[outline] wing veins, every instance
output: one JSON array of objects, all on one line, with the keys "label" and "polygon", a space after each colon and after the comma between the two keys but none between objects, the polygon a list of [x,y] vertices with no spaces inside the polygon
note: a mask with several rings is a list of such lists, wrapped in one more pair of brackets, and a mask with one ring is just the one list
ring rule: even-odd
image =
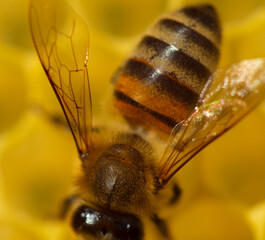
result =
[{"label": "wing veins", "polygon": [[169,142],[161,158],[157,175],[157,179],[160,184],[159,188],[161,188],[188,162],[198,153],[206,147],[210,143],[230,129],[249,113],[264,99],[265,91],[265,59],[258,59],[246,60],[231,66],[233,67],[217,71],[213,77],[211,77],[202,92],[197,106],[195,110],[187,120],[174,128],[170,137]]}]

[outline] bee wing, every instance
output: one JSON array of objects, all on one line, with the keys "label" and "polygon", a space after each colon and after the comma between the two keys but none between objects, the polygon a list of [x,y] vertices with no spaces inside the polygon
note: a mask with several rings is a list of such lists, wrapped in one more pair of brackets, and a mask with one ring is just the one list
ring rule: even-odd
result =
[{"label": "bee wing", "polygon": [[29,18],[30,28],[35,47],[42,65],[52,87],[61,105],[69,125],[78,149],[80,155],[87,153],[92,146],[91,139],[92,117],[92,107],[88,71],[87,67],[89,50],[89,32],[85,23],[81,18],[66,2],[47,0],[31,0],[29,10]]},{"label": "bee wing", "polygon": [[231,68],[219,70],[209,79],[200,97],[199,103],[192,115],[185,121],[181,123],[174,128],[170,137],[169,143],[160,161],[158,175],[157,177],[162,187],[165,184],[194,156],[210,143],[224,133],[238,122],[265,98],[265,59],[254,59],[252,60],[246,60],[232,66]]}]

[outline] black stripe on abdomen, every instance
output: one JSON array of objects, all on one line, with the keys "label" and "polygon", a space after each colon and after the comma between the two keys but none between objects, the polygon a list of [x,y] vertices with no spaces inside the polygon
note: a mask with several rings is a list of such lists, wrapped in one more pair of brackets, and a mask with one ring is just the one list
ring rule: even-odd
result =
[{"label": "black stripe on abdomen", "polygon": [[[199,46],[204,51],[209,55],[211,55],[213,59],[217,62],[219,58],[219,50],[216,45],[215,45],[207,38],[196,31],[181,23],[175,20],[171,19],[164,18],[159,21],[158,26],[161,29],[167,29],[175,35],[179,36],[182,35],[182,38],[187,39],[195,45]],[[177,46],[179,39],[175,40],[177,48]]]},{"label": "black stripe on abdomen", "polygon": [[186,7],[179,11],[183,13],[188,17],[191,18],[196,21],[200,24],[214,33],[217,37],[218,42],[220,43],[221,37],[220,25],[219,22],[217,14],[214,8],[210,5],[203,5],[199,6],[191,7]]},{"label": "black stripe on abdomen", "polygon": [[208,79],[211,73],[206,67],[196,60],[182,51],[182,50],[175,47],[154,37],[150,36],[146,36],[140,43],[139,46],[142,49],[146,49],[146,52],[150,51],[153,55],[149,58],[152,65],[152,59],[155,58],[159,59],[161,68],[166,65],[172,65],[177,70],[169,73],[167,73],[177,80],[179,80],[185,83],[185,78],[184,80],[182,76],[182,80],[178,73],[179,70],[185,73],[185,77],[186,79],[191,78],[195,76],[199,81],[200,83],[204,84]]},{"label": "black stripe on abdomen", "polygon": [[139,81],[143,83],[143,87],[153,87],[162,94],[171,95],[167,97],[172,97],[178,102],[182,103],[190,109],[193,109],[197,103],[199,95],[194,92],[185,86],[182,85],[177,81],[171,78],[164,73],[163,73],[149,65],[148,63],[138,59],[129,59],[124,67],[123,75],[132,76]]},{"label": "black stripe on abdomen", "polygon": [[140,109],[145,112],[149,114],[153,117],[161,122],[162,122],[168,126],[173,129],[178,123],[178,121],[177,121],[172,118],[166,116],[155,111],[154,111],[147,107],[134,100],[122,92],[117,90],[115,90],[114,93],[115,96],[118,101],[121,101],[132,106]]}]

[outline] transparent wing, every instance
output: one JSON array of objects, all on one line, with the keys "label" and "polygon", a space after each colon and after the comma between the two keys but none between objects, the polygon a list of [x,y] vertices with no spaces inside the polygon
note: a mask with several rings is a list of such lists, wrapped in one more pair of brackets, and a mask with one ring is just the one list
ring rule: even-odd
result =
[{"label": "transparent wing", "polygon": [[92,117],[92,107],[88,72],[87,68],[89,49],[89,33],[85,23],[66,2],[61,1],[43,0],[31,0],[29,10],[29,18],[30,28],[35,47],[42,65],[53,89],[60,103],[68,122],[75,140],[80,156],[88,152],[92,146],[91,139]]},{"label": "transparent wing", "polygon": [[210,78],[201,95],[198,106],[189,118],[175,127],[170,137],[170,142],[163,155],[159,165],[159,169],[157,178],[162,187],[165,184],[193,157],[206,146],[233,126],[247,114],[265,98],[265,59],[255,59],[251,60],[246,60],[232,66],[231,68],[219,70]]}]

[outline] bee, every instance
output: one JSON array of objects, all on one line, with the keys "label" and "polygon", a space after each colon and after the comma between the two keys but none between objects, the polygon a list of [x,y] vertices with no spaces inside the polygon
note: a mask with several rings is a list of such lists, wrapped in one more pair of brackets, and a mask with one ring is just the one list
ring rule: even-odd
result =
[{"label": "bee", "polygon": [[[161,192],[168,186],[170,181],[178,171],[205,147],[237,123],[263,100],[265,92],[265,59],[255,59],[242,61],[228,68],[216,70],[220,53],[221,33],[220,23],[216,10],[208,4],[185,7],[161,18],[146,33],[131,55],[113,77],[114,89],[114,104],[131,126],[131,132],[119,132],[106,141],[103,136],[99,136],[93,131],[92,118],[92,105],[88,72],[89,48],[89,31],[84,21],[71,7],[64,2],[43,1],[31,0],[29,11],[30,29],[35,47],[44,70],[61,106],[75,141],[82,167],[82,172],[78,178],[78,185],[75,194],[65,202],[65,210],[73,230],[79,239],[142,240],[145,232],[142,219],[146,217],[152,219],[166,239],[171,239],[165,223],[158,215],[157,205],[161,200]],[[154,154],[152,144],[146,137],[146,133],[154,131],[168,136],[166,147],[162,149],[160,159]],[[143,129],[142,134],[137,130]]]}]

